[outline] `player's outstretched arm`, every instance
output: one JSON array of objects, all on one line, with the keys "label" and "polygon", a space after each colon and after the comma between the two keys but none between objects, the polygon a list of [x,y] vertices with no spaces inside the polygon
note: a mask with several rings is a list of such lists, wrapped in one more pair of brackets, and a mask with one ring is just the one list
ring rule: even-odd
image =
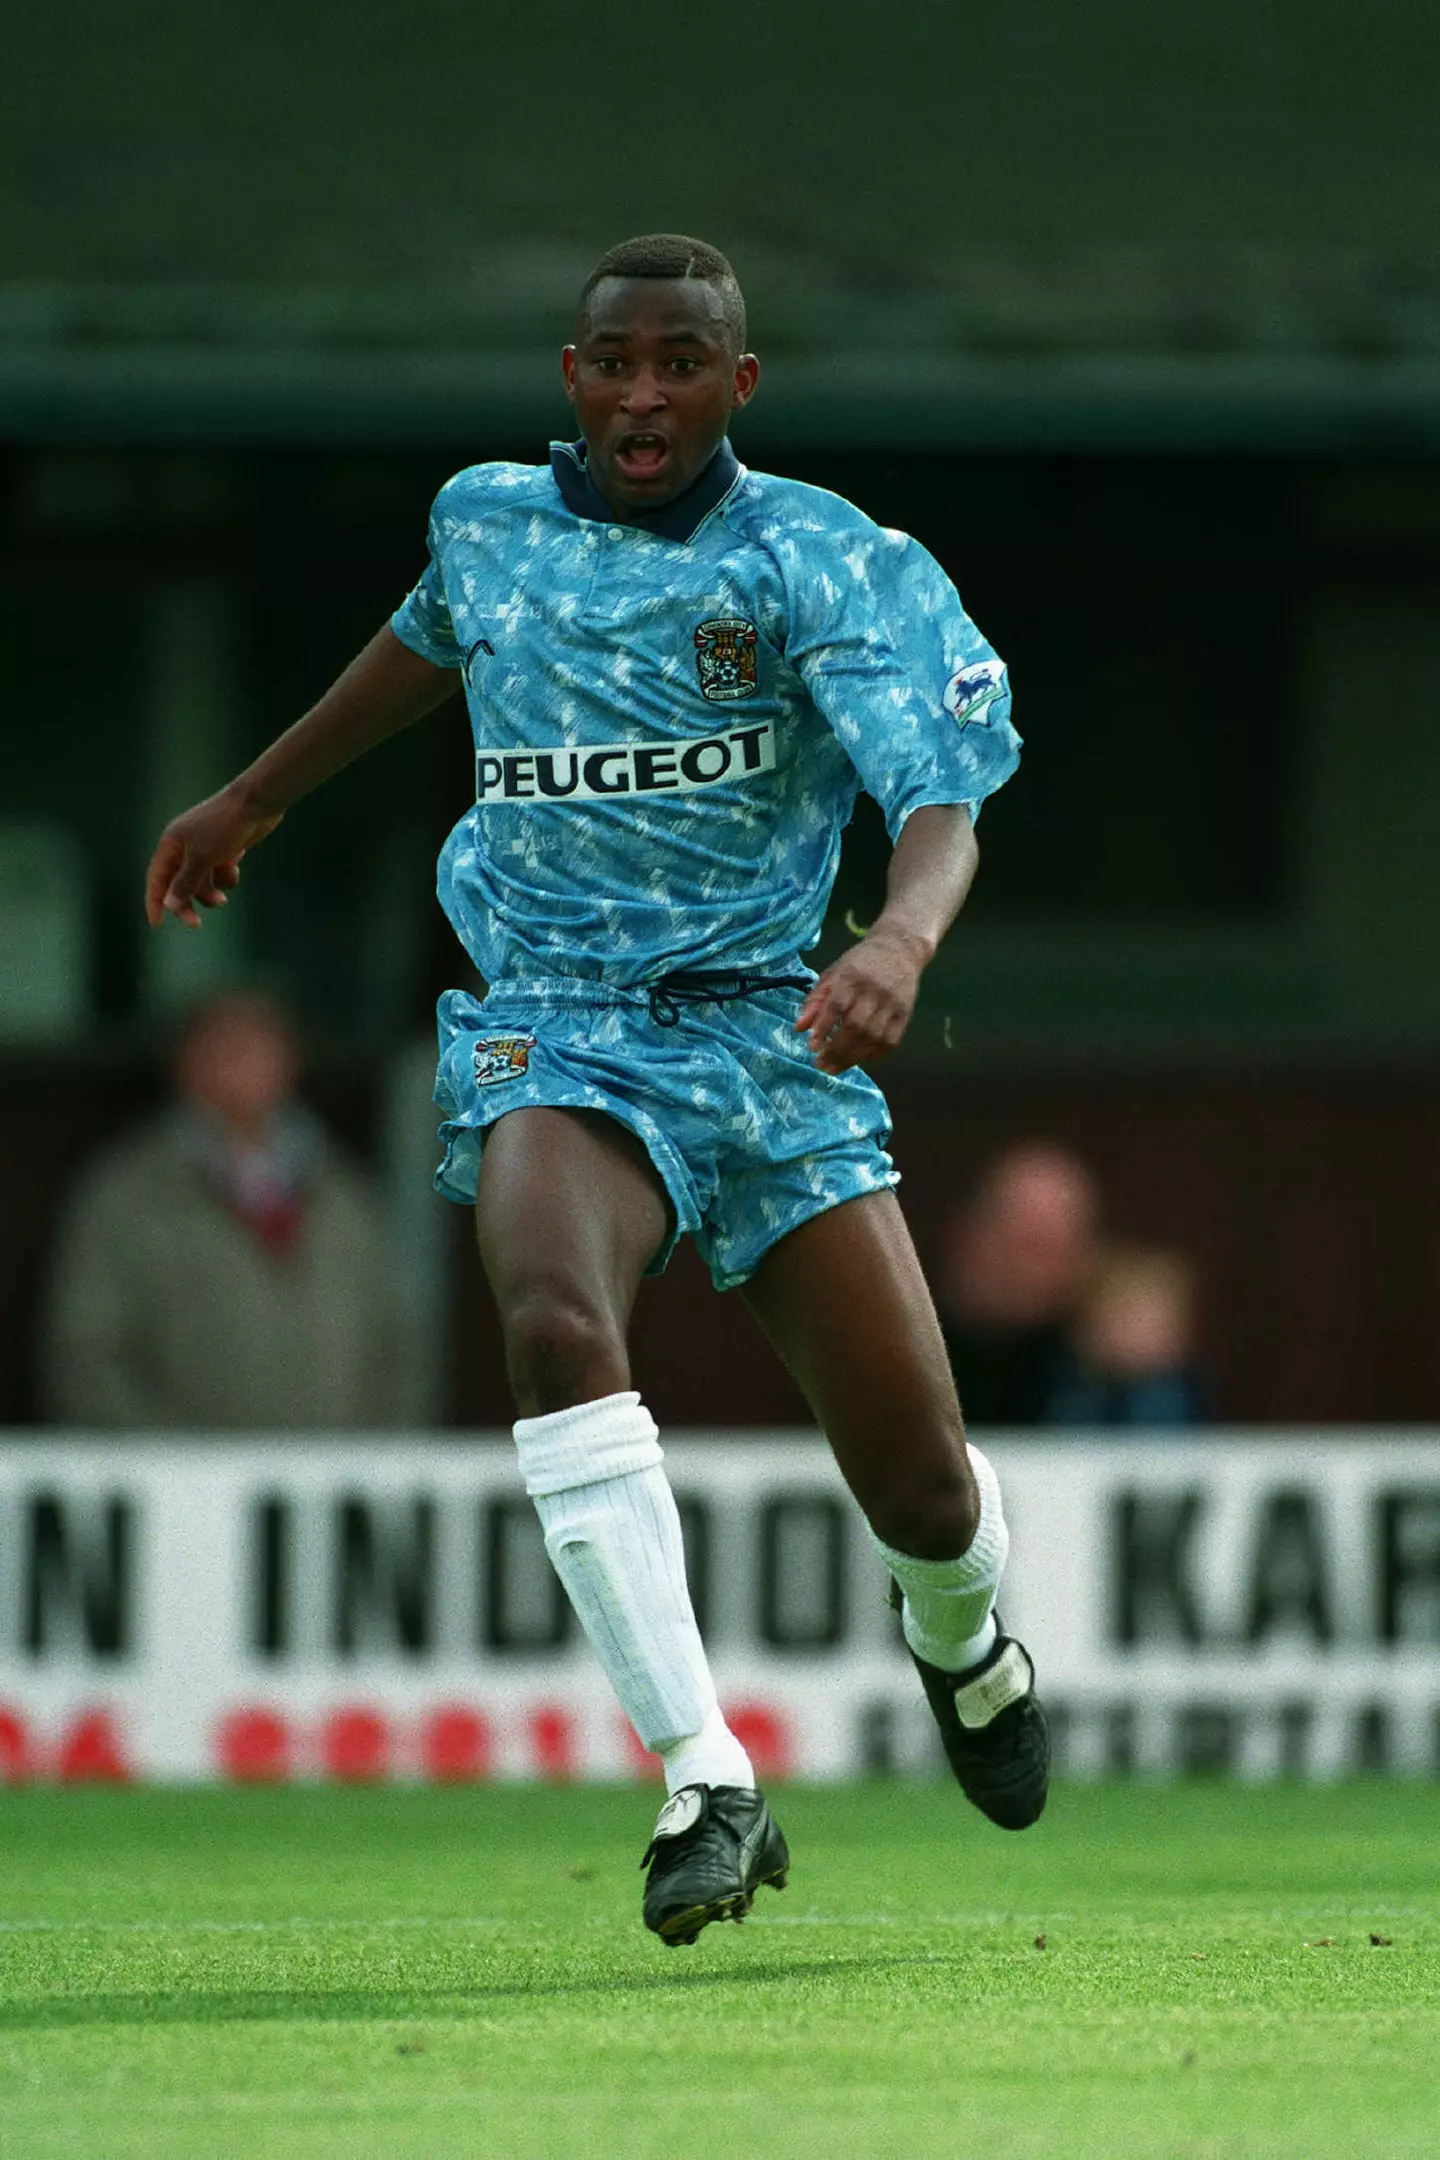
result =
[{"label": "player's outstretched arm", "polygon": [[456,675],[413,652],[386,625],[313,707],[227,786],[171,821],[158,840],[146,877],[146,911],[151,928],[158,928],[169,914],[193,929],[201,926],[199,909],[225,906],[228,891],[238,883],[242,856],[273,831],[292,804],[366,751],[431,712],[456,686]]},{"label": "player's outstretched arm", "polygon": [[978,864],[978,847],[965,805],[925,805],[910,813],[888,865],[886,905],[868,933],[821,975],[810,991],[796,1021],[797,1031],[808,1032],[815,1061],[822,1070],[834,1073],[884,1056],[900,1042],[913,1012],[921,977],[969,892]]}]

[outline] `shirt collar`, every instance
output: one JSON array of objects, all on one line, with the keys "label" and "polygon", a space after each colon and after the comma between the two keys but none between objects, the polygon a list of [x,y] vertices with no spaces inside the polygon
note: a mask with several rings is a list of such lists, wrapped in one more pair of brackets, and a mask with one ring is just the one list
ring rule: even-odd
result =
[{"label": "shirt collar", "polygon": [[[744,473],[727,437],[702,472],[678,497],[653,509],[634,511],[624,522],[682,543],[690,542],[713,511],[726,499]],[[614,511],[595,486],[588,469],[585,440],[572,443],[551,443],[549,464],[565,504],[577,517],[607,523],[619,522]]]}]

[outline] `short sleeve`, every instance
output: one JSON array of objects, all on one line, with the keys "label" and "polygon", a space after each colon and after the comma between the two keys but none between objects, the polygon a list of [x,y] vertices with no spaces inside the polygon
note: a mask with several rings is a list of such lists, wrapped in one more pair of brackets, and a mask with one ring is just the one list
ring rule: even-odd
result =
[{"label": "short sleeve", "polygon": [[435,521],[432,516],[429,543],[429,561],[419,581],[392,616],[389,627],[401,643],[438,667],[460,668],[463,658],[456,640],[444,589],[437,546]]},{"label": "short sleeve", "polygon": [[910,536],[876,526],[858,516],[848,530],[797,533],[793,547],[787,658],[857,770],[863,786],[880,804],[893,840],[913,810],[927,804],[966,803],[972,813],[1011,776],[1019,762],[1020,740],[1010,721],[1010,687],[1005,666],[965,612],[954,586],[928,551]]}]

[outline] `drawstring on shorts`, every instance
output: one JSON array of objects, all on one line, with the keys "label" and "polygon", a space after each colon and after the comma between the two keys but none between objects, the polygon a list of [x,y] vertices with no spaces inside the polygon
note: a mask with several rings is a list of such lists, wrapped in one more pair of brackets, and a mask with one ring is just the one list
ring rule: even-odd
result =
[{"label": "drawstring on shorts", "polygon": [[779,989],[809,990],[811,978],[794,976],[773,977],[764,975],[718,971],[679,971],[661,978],[647,989],[648,1014],[657,1026],[670,1029],[680,1022],[682,1006],[711,1002],[728,1003],[764,990]]}]

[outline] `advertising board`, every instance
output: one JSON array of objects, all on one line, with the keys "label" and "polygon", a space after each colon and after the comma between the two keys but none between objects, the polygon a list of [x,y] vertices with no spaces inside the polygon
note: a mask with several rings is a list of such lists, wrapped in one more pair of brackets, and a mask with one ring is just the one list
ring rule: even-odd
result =
[{"label": "advertising board", "polygon": [[[617,1778],[655,1773],[621,1717],[551,1573],[507,1438],[173,1442],[33,1436],[0,1447],[0,1778]],[[1115,1441],[1012,1437],[992,1442],[1013,1535],[1001,1610],[1036,1656],[1062,1771],[1082,1776],[1220,1771],[1251,1777],[1440,1772],[1440,1437],[1312,1434]],[[683,1436],[666,1447],[685,1526],[693,1590],[725,1707],[766,1776],[928,1775],[940,1767],[933,1730],[885,1598],[885,1575],[823,1442],[800,1433]]]}]

